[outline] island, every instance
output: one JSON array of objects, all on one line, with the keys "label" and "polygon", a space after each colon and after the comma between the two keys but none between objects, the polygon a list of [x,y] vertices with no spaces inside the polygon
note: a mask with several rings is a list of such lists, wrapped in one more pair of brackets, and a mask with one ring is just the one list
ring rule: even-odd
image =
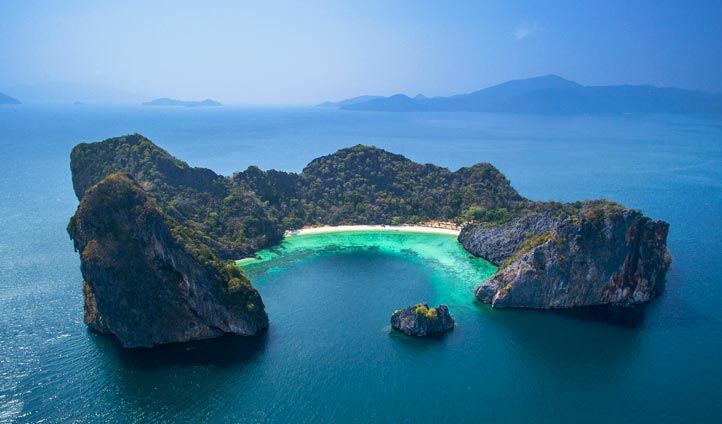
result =
[{"label": "island", "polygon": [[193,101],[179,100],[168,98],[158,98],[151,101],[142,103],[143,106],[171,106],[194,107],[215,107],[222,106],[221,103],[214,100],[208,99],[200,101]]},{"label": "island", "polygon": [[645,85],[585,86],[556,75],[547,75],[538,77],[509,81],[473,92],[445,97],[427,97],[420,95],[413,97],[402,94],[398,94],[387,97],[378,97],[339,105],[339,109],[361,111],[407,112],[454,111],[526,114],[578,114],[603,113],[722,113],[722,95],[693,90]]},{"label": "island", "polygon": [[3,93],[0,93],[0,105],[18,105],[22,103],[17,99]]},{"label": "island", "polygon": [[226,178],[208,169],[190,167],[138,133],[94,143],[81,143],[70,152],[73,187],[80,204],[67,229],[81,260],[86,323],[95,330],[115,335],[124,347],[144,347],[231,334],[254,335],[269,325],[262,299],[234,261],[279,243],[287,232],[309,227],[355,225],[398,225],[444,222],[461,229],[458,240],[470,254],[492,261],[499,269],[489,280],[479,282],[475,293],[468,294],[494,307],[569,308],[599,305],[631,306],[646,303],[662,290],[670,259],[666,244],[668,224],[606,200],[565,203],[532,201],[521,196],[499,170],[485,162],[454,171],[430,164],[422,164],[372,146],[356,145],[313,160],[299,174],[274,170],[264,171],[253,165]]}]

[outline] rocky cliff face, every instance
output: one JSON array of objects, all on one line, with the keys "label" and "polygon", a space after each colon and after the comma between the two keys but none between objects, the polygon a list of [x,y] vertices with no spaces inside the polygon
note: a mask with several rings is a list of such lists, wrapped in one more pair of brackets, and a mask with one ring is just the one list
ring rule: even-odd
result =
[{"label": "rocky cliff face", "polygon": [[569,205],[548,205],[506,224],[493,227],[466,226],[458,239],[467,250],[500,265],[499,271],[475,290],[477,300],[499,307],[563,308],[597,305],[615,305],[628,306],[647,302],[663,289],[665,275],[671,260],[666,245],[668,223],[661,221],[654,221],[638,212],[609,202],[588,202]]},{"label": "rocky cliff face", "polygon": [[[197,241],[199,237],[164,213],[153,198],[126,174],[111,174],[85,193],[67,229],[81,258],[86,324],[97,331],[115,335],[124,347],[150,347],[154,345],[215,337],[225,334],[253,335],[267,326],[268,321],[261,298],[235,265],[225,266],[213,256],[209,248]],[[193,247],[187,244],[187,240],[197,240]]]}]

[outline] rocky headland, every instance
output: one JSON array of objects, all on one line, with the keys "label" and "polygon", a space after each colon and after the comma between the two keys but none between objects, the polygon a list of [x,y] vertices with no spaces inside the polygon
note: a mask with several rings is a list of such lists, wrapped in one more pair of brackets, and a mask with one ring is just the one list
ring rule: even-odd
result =
[{"label": "rocky headland", "polygon": [[127,175],[115,172],[86,192],[68,226],[68,230],[80,255],[83,284],[85,323],[96,331],[115,335],[124,347],[149,347],[159,344],[217,337],[224,334],[253,335],[269,325],[261,297],[237,267],[223,264],[210,258],[206,252],[194,251],[183,240],[193,234],[179,234],[184,231],[174,220],[162,212],[154,199]]},{"label": "rocky headland", "polygon": [[499,265],[498,273],[477,288],[476,297],[497,307],[566,308],[601,304],[632,305],[646,302],[662,289],[670,259],[666,247],[668,225],[608,201],[581,202],[569,204],[530,201],[519,195],[502,173],[487,162],[453,171],[430,164],[420,164],[378,148],[358,145],[312,161],[299,174],[251,167],[227,177],[185,164],[138,133],[99,142],[78,144],[70,154],[74,191],[81,202],[67,229],[80,255],[84,286],[86,324],[98,331],[114,334],[126,347],[146,346],[233,334],[252,335],[266,327],[268,321],[259,295],[233,261],[280,242],[285,231],[320,225],[396,225],[435,221],[451,222],[463,227],[458,241],[471,253]]},{"label": "rocky headland", "polygon": [[430,307],[425,303],[421,303],[416,305],[397,310],[392,315],[390,321],[393,328],[410,336],[422,337],[441,334],[454,328],[455,323],[453,318],[450,314],[447,306],[442,304],[437,307]]},{"label": "rocky headland", "polygon": [[458,238],[466,250],[499,265],[499,272],[476,288],[475,295],[478,300],[498,307],[563,308],[602,305],[630,306],[647,302],[663,290],[666,273],[671,259],[666,244],[669,224],[645,217],[638,211],[626,209],[616,203],[597,201],[563,205],[559,204],[540,205],[539,209],[499,225],[466,225]]}]

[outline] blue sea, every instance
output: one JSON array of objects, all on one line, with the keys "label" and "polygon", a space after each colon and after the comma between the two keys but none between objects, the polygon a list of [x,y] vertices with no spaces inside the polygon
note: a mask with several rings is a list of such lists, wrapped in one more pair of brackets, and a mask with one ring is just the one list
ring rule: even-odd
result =
[{"label": "blue sea", "polygon": [[[0,109],[0,422],[477,422],[722,423],[722,118],[699,116],[534,116],[444,113],[367,113],[308,108],[218,108],[206,109],[25,105]],[[83,323],[80,262],[64,227],[77,206],[69,170],[69,152],[74,145],[134,132],[141,133],[186,162],[227,175],[251,165],[299,172],[311,159],[357,143],[376,145],[423,163],[430,162],[454,169],[484,161],[496,165],[525,197],[540,200],[612,199],[670,223],[669,245],[673,258],[665,292],[648,306],[621,317],[524,310],[496,310],[477,304],[459,311],[458,327],[442,339],[414,340],[388,331],[388,319],[394,308],[432,297],[435,270],[421,259],[370,249],[326,253],[301,261],[289,261],[253,275],[271,319],[269,331],[255,338],[228,338],[144,351],[122,351],[111,338],[89,332]]]}]

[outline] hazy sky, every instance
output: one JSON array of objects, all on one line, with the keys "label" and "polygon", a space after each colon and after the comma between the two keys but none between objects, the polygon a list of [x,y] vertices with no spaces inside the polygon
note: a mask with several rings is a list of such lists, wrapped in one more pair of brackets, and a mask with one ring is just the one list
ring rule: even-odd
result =
[{"label": "hazy sky", "polygon": [[471,91],[511,79],[554,73],[584,84],[651,84],[722,92],[722,1],[507,1],[327,1],[309,2],[261,1],[257,2],[229,1],[55,1],[1,0],[0,5],[0,92],[19,84],[38,84],[58,81],[110,86],[149,97],[165,96],[190,99],[213,98],[230,103],[257,104],[306,104],[364,94],[406,94],[446,95]]}]

